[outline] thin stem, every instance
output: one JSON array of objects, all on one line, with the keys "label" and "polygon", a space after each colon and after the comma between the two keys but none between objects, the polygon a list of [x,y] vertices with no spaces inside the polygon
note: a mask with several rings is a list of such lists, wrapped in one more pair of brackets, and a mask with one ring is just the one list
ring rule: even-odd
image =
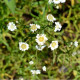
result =
[{"label": "thin stem", "polygon": [[56,55],[55,56],[55,51],[53,51],[53,65],[55,63]]},{"label": "thin stem", "polygon": [[37,49],[36,51],[36,68],[37,66],[38,59],[37,56]]}]

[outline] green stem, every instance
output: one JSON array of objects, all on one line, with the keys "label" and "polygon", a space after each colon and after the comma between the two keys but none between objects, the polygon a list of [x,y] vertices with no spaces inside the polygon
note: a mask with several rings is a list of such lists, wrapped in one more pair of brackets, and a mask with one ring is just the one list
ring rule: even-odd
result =
[{"label": "green stem", "polygon": [[53,53],[53,65],[55,63],[56,55],[54,50]]},{"label": "green stem", "polygon": [[37,49],[36,51],[36,68],[37,66],[38,59],[37,56]]}]

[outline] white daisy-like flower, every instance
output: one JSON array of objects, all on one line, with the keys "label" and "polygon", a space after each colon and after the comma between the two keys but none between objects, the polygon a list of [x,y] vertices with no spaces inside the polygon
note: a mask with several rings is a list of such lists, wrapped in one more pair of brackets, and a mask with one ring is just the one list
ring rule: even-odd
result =
[{"label": "white daisy-like flower", "polygon": [[18,28],[16,26],[13,22],[9,22],[7,26],[10,31],[13,31]]},{"label": "white daisy-like flower", "polygon": [[29,45],[27,43],[23,42],[19,42],[19,49],[23,51],[28,50],[29,49]]},{"label": "white daisy-like flower", "polygon": [[36,70],[36,74],[40,74],[42,72],[40,70]]},{"label": "white daisy-like flower", "polygon": [[36,74],[36,70],[31,70],[31,72],[33,75]]},{"label": "white daisy-like flower", "polygon": [[54,32],[59,31],[60,31],[62,27],[60,23],[59,22],[55,22],[55,28]]},{"label": "white daisy-like flower", "polygon": [[44,45],[44,44],[48,39],[45,34],[37,34],[36,39],[35,39],[39,46],[40,45]]},{"label": "white daisy-like flower", "polygon": [[74,43],[75,48],[76,47],[78,46],[78,42],[76,40]]},{"label": "white daisy-like flower", "polygon": [[29,62],[30,66],[31,65],[35,63],[32,61]]},{"label": "white daisy-like flower", "polygon": [[53,0],[49,0],[48,2],[49,4],[53,3]]},{"label": "white daisy-like flower", "polygon": [[61,3],[65,3],[67,1],[65,0],[60,0]]},{"label": "white daisy-like flower", "polygon": [[34,24],[30,24],[30,28],[32,32],[37,31],[35,30],[40,29],[40,25]]},{"label": "white daisy-like flower", "polygon": [[38,74],[42,73],[41,72],[40,70],[31,70],[31,72],[33,75]]},{"label": "white daisy-like flower", "polygon": [[51,48],[51,50],[57,49],[58,47],[58,41],[52,41],[52,42],[49,47]]},{"label": "white daisy-like flower", "polygon": [[53,0],[54,4],[59,4],[61,0]]},{"label": "white daisy-like flower", "polygon": [[45,45],[40,46],[42,45],[40,45],[36,45],[36,49],[40,51],[41,51],[47,46]]},{"label": "white daisy-like flower", "polygon": [[44,71],[46,71],[46,66],[43,66],[42,69]]},{"label": "white daisy-like flower", "polygon": [[52,14],[48,14],[47,16],[47,20],[51,22],[53,22],[57,19],[55,18],[54,17]]}]

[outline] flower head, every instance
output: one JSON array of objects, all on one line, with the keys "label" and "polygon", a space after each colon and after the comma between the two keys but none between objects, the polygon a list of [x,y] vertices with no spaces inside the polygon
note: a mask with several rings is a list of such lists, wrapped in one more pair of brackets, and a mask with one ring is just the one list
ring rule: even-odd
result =
[{"label": "flower head", "polygon": [[30,28],[32,32],[37,31],[35,30],[40,29],[40,26],[36,24],[30,24],[31,27]]},{"label": "flower head", "polygon": [[40,70],[36,70],[36,74],[40,74],[41,73]]},{"label": "flower head", "polygon": [[59,4],[61,0],[53,0],[54,4]]},{"label": "flower head", "polygon": [[54,17],[52,14],[48,14],[47,16],[47,20],[51,22],[53,22],[57,19],[55,18]]},{"label": "flower head", "polygon": [[29,49],[29,45],[27,43],[23,42],[19,42],[19,49],[23,51],[28,50]]},{"label": "flower head", "polygon": [[52,41],[52,42],[49,47],[51,48],[51,50],[57,49],[58,47],[58,41]]},{"label": "flower head", "polygon": [[36,49],[40,51],[42,51],[45,47],[47,45],[41,45],[43,46],[39,45],[40,46],[36,45]]},{"label": "flower head", "polygon": [[55,28],[54,32],[59,31],[60,31],[62,27],[60,23],[59,22],[55,22]]},{"label": "flower head", "polygon": [[76,47],[78,46],[78,42],[76,40],[74,43],[75,48]]},{"label": "flower head", "polygon": [[10,31],[15,31],[13,30],[17,29],[15,24],[13,22],[9,22],[8,26],[7,26]]},{"label": "flower head", "polygon": [[45,34],[37,34],[36,39],[36,43],[37,41],[38,45],[42,45],[48,40]]},{"label": "flower head", "polygon": [[59,6],[57,4],[56,9],[59,9]]},{"label": "flower head", "polygon": [[43,66],[42,69],[44,71],[46,71],[46,66]]},{"label": "flower head", "polygon": [[53,3],[53,0],[49,0],[48,2],[49,4]]},{"label": "flower head", "polygon": [[31,70],[31,72],[33,75],[42,73],[39,71],[41,70]]},{"label": "flower head", "polygon": [[31,65],[35,63],[32,61],[29,62],[30,66]]},{"label": "flower head", "polygon": [[60,0],[61,3],[65,3],[67,1],[65,0]]},{"label": "flower head", "polygon": [[31,72],[33,75],[36,74],[36,70],[31,70]]}]

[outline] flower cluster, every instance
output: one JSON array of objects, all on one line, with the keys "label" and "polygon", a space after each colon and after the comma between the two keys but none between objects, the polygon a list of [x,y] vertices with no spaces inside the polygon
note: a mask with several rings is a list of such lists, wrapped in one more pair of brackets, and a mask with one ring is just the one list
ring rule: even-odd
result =
[{"label": "flower cluster", "polygon": [[[41,34],[43,33],[39,34],[36,34],[36,37],[35,42],[37,43],[35,47],[37,50],[41,51],[47,46],[46,43],[48,40],[48,38],[46,34]],[[59,23],[61,22],[57,22],[55,17],[51,14],[48,14],[46,17],[47,22],[55,23],[55,26],[53,32],[54,30],[54,33],[61,31],[62,27],[63,26]],[[58,40],[52,40],[50,44],[48,45],[48,49],[49,48],[53,51],[58,48],[59,45]],[[19,42],[19,50],[24,51],[28,50],[30,46],[29,45],[28,43],[24,42]],[[37,24],[30,24],[30,29],[32,32],[33,33],[37,31],[37,30],[41,28],[41,26]],[[9,22],[8,26],[7,24],[8,30],[13,31],[15,31],[17,28],[15,24],[14,23],[14,22]],[[52,3],[53,3],[57,5],[61,3],[65,3],[67,1],[65,0],[49,0],[50,5]],[[33,70],[30,70],[30,71],[33,75],[38,74],[42,73],[41,72],[41,70],[37,69]],[[78,47],[78,43],[76,40],[74,43],[75,48],[76,47]],[[29,62],[30,66],[31,66],[35,63],[32,61]],[[44,71],[46,71],[46,66],[43,66],[42,69]],[[72,55],[73,56],[77,54],[76,52],[73,52]],[[60,6],[55,7],[58,9],[59,7]],[[15,22],[17,23],[19,22],[17,21]],[[71,44],[72,46],[72,43]]]},{"label": "flower cluster", "polygon": [[[60,23],[59,22],[55,22],[55,28],[54,32],[59,31],[60,31],[62,27]],[[47,20],[51,22],[52,22],[56,21],[56,17],[55,19],[54,16],[52,14],[48,14],[47,16]]]},{"label": "flower cluster", "polygon": [[[35,41],[39,44],[35,46],[36,49],[40,51],[41,51],[47,46],[45,44],[48,39],[46,35],[47,34],[37,34],[36,37]],[[59,22],[55,22],[56,20],[56,19],[52,14],[48,14],[47,16],[47,20],[51,22],[55,23],[55,27],[54,32],[60,31],[62,27],[60,23]],[[19,48],[20,50],[25,51],[29,49],[29,44],[28,44],[25,42],[19,42]],[[58,48],[58,41],[56,40],[57,41],[52,41],[52,43],[47,47],[50,48],[52,49],[50,50],[54,50]],[[32,32],[37,31],[35,30],[40,29],[40,25],[36,24],[30,24],[30,28]],[[7,27],[9,27],[7,28],[11,31],[13,31],[17,29],[16,25],[12,22],[10,22]],[[74,43],[75,48],[76,47],[78,46],[78,42],[76,40]],[[59,0],[55,0],[57,1]]]},{"label": "flower cluster", "polygon": [[[38,74],[42,73],[41,72],[41,70],[30,70],[30,71],[33,75]],[[42,69],[44,71],[46,71],[46,66],[43,66]],[[35,63],[32,61],[30,61],[29,64],[32,65]]]}]

